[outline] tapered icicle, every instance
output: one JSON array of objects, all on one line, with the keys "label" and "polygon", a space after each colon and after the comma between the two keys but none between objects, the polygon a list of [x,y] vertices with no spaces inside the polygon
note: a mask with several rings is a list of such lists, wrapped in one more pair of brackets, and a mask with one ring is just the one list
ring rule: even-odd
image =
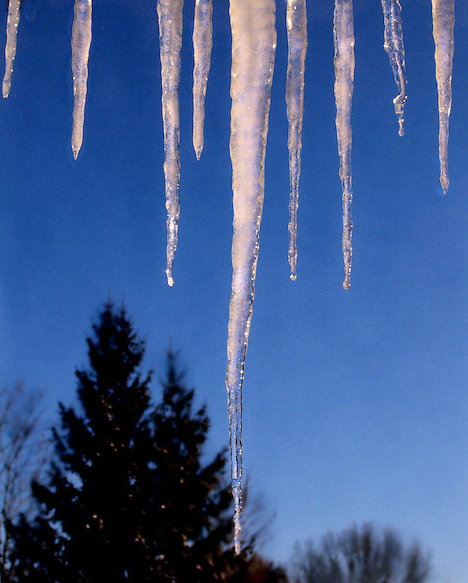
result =
[{"label": "tapered icicle", "polygon": [[162,109],[164,133],[164,146],[165,156],[164,167],[167,217],[167,245],[166,249],[167,261],[166,273],[168,283],[171,287],[174,283],[172,275],[173,262],[178,240],[178,223],[180,210],[179,189],[180,176],[179,145],[180,135],[178,90],[180,78],[182,32],[183,0],[158,0],[157,7],[159,27],[162,91]]},{"label": "tapered icicle", "polygon": [[384,17],[384,47],[387,52],[399,93],[393,101],[396,115],[398,120],[400,137],[404,135],[404,107],[407,99],[406,90],[405,51],[404,47],[401,14],[401,8],[399,0],[382,0],[382,5]]},{"label": "tapered icicle", "polygon": [[10,0],[8,10],[7,27],[6,31],[7,37],[5,51],[5,72],[3,80],[2,92],[4,98],[7,98],[10,92],[15,57],[17,45],[17,36],[20,17],[20,4],[21,0]]},{"label": "tapered icicle", "polygon": [[299,197],[299,182],[301,165],[302,128],[303,122],[304,100],[304,83],[305,61],[307,46],[307,15],[306,0],[288,0],[287,7],[288,61],[286,88],[287,113],[289,126],[288,137],[290,182],[289,219],[289,261],[291,269],[290,279],[295,280],[297,276],[297,217]]},{"label": "tapered icicle", "polygon": [[334,61],[335,69],[335,83],[334,88],[337,112],[336,121],[338,147],[340,162],[340,176],[342,187],[343,225],[342,246],[345,276],[343,287],[349,290],[350,284],[352,253],[352,222],[351,207],[352,201],[351,164],[352,132],[350,119],[354,81],[354,40],[353,7],[352,0],[335,0],[334,21],[334,31],[335,53]]},{"label": "tapered icicle", "polygon": [[451,109],[452,95],[451,83],[452,77],[452,65],[454,50],[454,0],[432,0],[433,32],[435,48],[436,76],[438,91],[439,125],[439,148],[440,170],[440,183],[445,195],[449,187],[448,160],[449,118]]},{"label": "tapered icicle", "polygon": [[228,361],[226,380],[230,426],[231,470],[232,485],[235,504],[235,551],[240,554],[241,546],[240,517],[242,506],[242,384],[254,294],[254,286],[258,255],[259,234],[264,194],[264,169],[272,77],[276,44],[275,15],[275,0],[230,0],[230,14],[232,34],[231,111],[231,129],[230,150],[233,169],[233,183],[234,231],[232,247],[233,274],[229,318],[228,343],[227,347]]},{"label": "tapered icicle", "polygon": [[84,117],[87,89],[88,67],[89,52],[92,36],[91,32],[92,24],[92,0],[75,0],[74,13],[74,18],[72,32],[72,66],[74,97],[73,120],[73,127],[71,145],[74,158],[76,160],[82,144],[83,136]]},{"label": "tapered icicle", "polygon": [[194,30],[193,35],[194,57],[193,88],[193,144],[197,159],[200,159],[204,143],[205,96],[207,88],[208,77],[211,61],[212,39],[212,0],[196,0],[194,20]]}]

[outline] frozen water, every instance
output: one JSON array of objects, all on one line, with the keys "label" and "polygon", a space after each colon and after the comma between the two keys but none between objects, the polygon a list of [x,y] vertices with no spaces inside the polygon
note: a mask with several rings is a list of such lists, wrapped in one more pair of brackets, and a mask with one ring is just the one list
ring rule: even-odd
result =
[{"label": "frozen water", "polygon": [[87,90],[88,68],[89,53],[92,36],[91,30],[92,24],[92,0],[75,0],[73,28],[72,29],[72,67],[74,98],[72,139],[71,144],[74,158],[76,159],[82,145],[83,137],[84,116]]},{"label": "frozen water", "polygon": [[178,240],[178,224],[180,209],[179,189],[180,175],[179,148],[180,133],[178,88],[180,79],[180,69],[181,63],[180,54],[182,42],[182,26],[183,0],[158,0],[157,8],[159,27],[162,91],[162,109],[164,132],[164,147],[165,157],[164,166],[167,216],[167,245],[166,249],[167,261],[166,273],[168,283],[171,287],[174,283],[172,274],[173,262]]},{"label": "frozen water", "polygon": [[342,246],[345,276],[343,287],[349,290],[350,284],[352,253],[352,226],[351,205],[352,201],[351,166],[352,133],[351,124],[351,109],[354,84],[354,39],[353,6],[352,0],[335,0],[334,23],[334,31],[335,53],[334,61],[335,67],[335,83],[334,87],[337,113],[336,120],[338,147],[340,162],[340,176],[342,188],[343,223]]},{"label": "frozen water", "polygon": [[445,194],[449,188],[448,159],[449,119],[451,109],[452,95],[451,83],[452,77],[452,66],[454,50],[454,0],[432,0],[433,26],[433,31],[435,46],[436,77],[438,90],[439,130],[440,184]]},{"label": "frozen water", "polygon": [[404,48],[401,15],[401,8],[399,0],[382,0],[382,5],[384,16],[384,47],[387,52],[399,93],[393,101],[396,115],[398,120],[400,137],[404,135],[404,107],[407,99],[406,92],[405,48]]},{"label": "frozen water", "polygon": [[204,141],[205,99],[209,72],[211,61],[212,39],[212,0],[196,0],[194,20],[194,30],[193,35],[194,57],[193,90],[193,144],[197,159],[199,160],[203,149]]},{"label": "frozen water", "polygon": [[259,243],[259,234],[264,194],[264,169],[270,100],[276,43],[275,16],[275,0],[231,0],[230,9],[232,40],[231,96],[232,100],[230,150],[233,169],[233,184],[234,230],[232,246],[232,290],[230,303],[227,353],[228,357],[226,380],[230,426],[231,469],[232,483],[235,505],[235,549],[238,554],[241,548],[240,518],[242,505],[242,388],[245,358],[251,321]]},{"label": "frozen water", "polygon": [[305,61],[307,46],[307,15],[306,0],[288,0],[287,9],[288,55],[288,63],[286,87],[287,114],[289,125],[288,139],[290,180],[289,223],[289,261],[291,269],[291,279],[295,281],[297,274],[297,218],[299,195],[299,181],[301,165],[302,128],[304,105],[304,83]]},{"label": "frozen water", "polygon": [[8,9],[7,28],[6,30],[7,36],[5,51],[5,72],[3,80],[2,92],[4,98],[7,98],[10,92],[15,57],[17,45],[17,36],[20,17],[20,0],[10,0]]}]

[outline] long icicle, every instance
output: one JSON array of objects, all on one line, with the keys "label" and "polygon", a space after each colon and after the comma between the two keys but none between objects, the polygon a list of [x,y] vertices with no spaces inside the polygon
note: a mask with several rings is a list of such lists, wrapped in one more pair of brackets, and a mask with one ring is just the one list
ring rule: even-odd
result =
[{"label": "long icicle", "polygon": [[194,20],[194,30],[193,35],[194,57],[193,88],[193,144],[197,159],[199,160],[203,149],[204,141],[205,98],[207,87],[208,77],[211,61],[212,39],[212,0],[196,0]]},{"label": "long icicle", "polygon": [[334,21],[334,31],[335,53],[334,61],[335,69],[335,83],[334,88],[337,112],[336,121],[338,147],[340,162],[340,176],[342,187],[343,225],[342,246],[345,276],[343,287],[349,290],[350,284],[352,253],[352,224],[351,205],[353,196],[351,178],[351,151],[352,145],[351,112],[352,98],[354,83],[354,40],[353,7],[352,0],[335,0]]},{"label": "long icicle", "polygon": [[75,0],[74,13],[74,18],[72,32],[72,66],[74,97],[73,120],[73,127],[71,145],[74,159],[77,159],[78,154],[82,145],[83,137],[84,115],[86,102],[89,52],[92,38],[92,0]]},{"label": "long icicle", "polygon": [[168,284],[172,286],[174,282],[172,276],[173,262],[178,240],[178,224],[180,209],[179,189],[180,175],[179,148],[180,133],[178,89],[180,79],[182,32],[183,0],[158,0],[157,7],[159,27],[162,91],[162,109],[164,132],[164,146],[165,156],[164,167],[167,217],[167,244],[166,248],[167,262],[166,272]]},{"label": "long icicle", "polygon": [[230,150],[233,169],[233,184],[234,230],[232,248],[232,260],[233,268],[227,352],[228,358],[226,380],[230,426],[231,472],[233,494],[235,503],[234,530],[235,551],[239,554],[241,550],[241,534],[240,519],[242,507],[242,388],[245,357],[251,320],[259,242],[259,233],[264,197],[264,169],[270,100],[276,42],[275,17],[275,0],[230,0],[230,15],[232,34],[231,96],[232,100]]},{"label": "long icicle", "polygon": [[405,52],[403,38],[401,12],[401,6],[399,0],[382,0],[382,5],[384,17],[384,47],[387,52],[399,93],[393,100],[395,112],[398,120],[400,137],[404,135],[404,107],[407,99],[406,88]]},{"label": "long icicle", "polygon": [[440,170],[440,183],[445,195],[449,187],[448,160],[449,118],[451,109],[452,95],[451,81],[452,77],[452,65],[454,50],[454,0],[432,0],[433,32],[435,47],[436,76],[438,91],[439,125],[439,148]]},{"label": "long icicle", "polygon": [[7,27],[6,29],[7,37],[5,49],[5,71],[3,80],[2,91],[3,97],[6,98],[9,96],[11,86],[14,63],[17,45],[17,36],[20,17],[20,6],[21,0],[10,0],[8,10]]},{"label": "long icicle", "polygon": [[299,199],[299,183],[301,164],[302,131],[304,104],[304,84],[305,62],[307,47],[307,15],[306,0],[288,0],[287,7],[288,61],[286,88],[287,115],[289,125],[288,140],[290,181],[289,220],[289,260],[291,271],[290,279],[295,280],[297,276],[297,218]]}]

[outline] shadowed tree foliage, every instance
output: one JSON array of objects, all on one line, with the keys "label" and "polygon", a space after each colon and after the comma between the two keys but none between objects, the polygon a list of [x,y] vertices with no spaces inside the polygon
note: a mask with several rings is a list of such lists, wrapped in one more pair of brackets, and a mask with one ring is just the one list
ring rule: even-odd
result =
[{"label": "shadowed tree foliage", "polygon": [[32,505],[30,489],[31,480],[40,476],[44,462],[47,457],[47,441],[44,437],[40,421],[43,392],[26,390],[20,382],[13,386],[0,389],[0,583],[7,583],[12,581],[12,566],[9,560],[12,542],[9,524],[20,512],[27,513]]},{"label": "shadowed tree foliage", "polygon": [[[138,338],[124,309],[116,312],[111,304],[106,304],[87,342],[90,368],[77,371],[79,408],[68,408],[60,404],[60,427],[52,431],[56,454],[49,471],[47,484],[33,483],[33,493],[38,506],[37,516],[31,522],[23,515],[12,529],[15,541],[12,557],[17,580],[38,583],[169,582],[173,583],[248,582],[253,564],[253,540],[238,558],[232,548],[232,496],[225,476],[226,452],[222,451],[205,466],[200,458],[210,425],[205,406],[194,410],[194,391],[185,388],[177,371],[174,355],[169,352],[162,402],[155,407],[151,405],[149,388],[152,374],[144,376],[140,373],[145,344]],[[277,571],[271,566],[267,571],[273,576]],[[263,579],[273,583],[282,579]]]},{"label": "shadowed tree foliage", "polygon": [[296,555],[293,561],[293,583],[423,583],[428,580],[430,573],[430,565],[429,556],[423,552],[417,542],[405,549],[400,537],[392,530],[384,530],[381,534],[376,532],[371,524],[365,524],[361,528],[355,527],[336,535],[330,533],[323,537],[317,549],[310,540],[303,547],[296,547]]}]

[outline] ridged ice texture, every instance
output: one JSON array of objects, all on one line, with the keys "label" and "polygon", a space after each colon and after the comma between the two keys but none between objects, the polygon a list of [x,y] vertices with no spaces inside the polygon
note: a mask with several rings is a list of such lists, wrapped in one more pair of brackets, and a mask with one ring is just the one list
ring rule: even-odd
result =
[{"label": "ridged ice texture", "polygon": [[82,145],[83,137],[84,115],[86,102],[88,71],[88,63],[90,46],[92,38],[92,0],[75,0],[74,13],[74,18],[72,32],[72,68],[74,97],[73,120],[73,125],[71,145],[74,159],[77,159],[78,154]]},{"label": "ridged ice texture", "polygon": [[351,207],[352,201],[351,164],[352,135],[351,122],[351,109],[354,84],[354,40],[353,7],[352,0],[335,0],[334,21],[334,31],[335,53],[334,61],[335,69],[335,83],[334,87],[337,112],[336,121],[338,147],[340,162],[340,169],[339,173],[342,185],[343,227],[342,244],[345,276],[343,287],[349,290],[350,284],[352,253],[352,220]]},{"label": "ridged ice texture", "polygon": [[6,32],[7,36],[5,51],[5,71],[2,88],[3,97],[7,98],[10,92],[15,57],[17,45],[17,36],[20,17],[20,0],[10,0],[9,3]]},{"label": "ridged ice texture", "polygon": [[291,269],[291,279],[295,280],[297,276],[297,217],[299,197],[299,182],[301,165],[302,128],[303,122],[304,100],[304,82],[305,60],[307,48],[307,15],[306,0],[288,0],[287,7],[288,61],[286,88],[287,115],[289,126],[288,138],[290,183],[289,218],[289,261]]},{"label": "ridged ice texture", "polygon": [[197,159],[200,159],[204,143],[205,95],[206,97],[207,84],[211,61],[212,39],[212,0],[196,0],[194,20],[194,30],[193,35],[194,57],[193,90],[193,144]]},{"label": "ridged ice texture", "polygon": [[167,262],[166,272],[168,284],[172,286],[174,282],[172,276],[173,262],[178,240],[178,224],[180,209],[179,189],[180,175],[179,149],[180,133],[178,88],[180,79],[182,31],[183,0],[158,0],[157,8],[159,27],[162,91],[162,110],[164,133],[164,146],[165,158],[164,165],[167,221],[167,244],[166,248]]},{"label": "ridged ice texture", "polygon": [[232,42],[231,96],[232,100],[230,150],[233,169],[233,184],[234,230],[232,248],[233,273],[229,317],[229,326],[227,352],[228,360],[226,380],[230,426],[231,470],[232,485],[235,504],[235,551],[240,554],[241,546],[240,517],[242,506],[242,386],[246,351],[251,320],[259,242],[259,233],[264,197],[264,169],[271,89],[276,43],[275,16],[275,0],[230,0],[230,11]]},{"label": "ridged ice texture", "polygon": [[432,0],[433,30],[435,49],[436,77],[438,90],[439,124],[439,148],[440,170],[440,184],[445,194],[449,188],[448,159],[449,119],[451,109],[452,95],[451,83],[452,79],[452,66],[454,50],[454,0]]},{"label": "ridged ice texture", "polygon": [[388,55],[398,89],[398,94],[393,101],[396,115],[398,120],[400,137],[404,135],[404,107],[407,99],[406,90],[406,85],[405,52],[403,38],[401,12],[401,8],[399,0],[382,0],[382,5],[384,17],[384,48]]}]

